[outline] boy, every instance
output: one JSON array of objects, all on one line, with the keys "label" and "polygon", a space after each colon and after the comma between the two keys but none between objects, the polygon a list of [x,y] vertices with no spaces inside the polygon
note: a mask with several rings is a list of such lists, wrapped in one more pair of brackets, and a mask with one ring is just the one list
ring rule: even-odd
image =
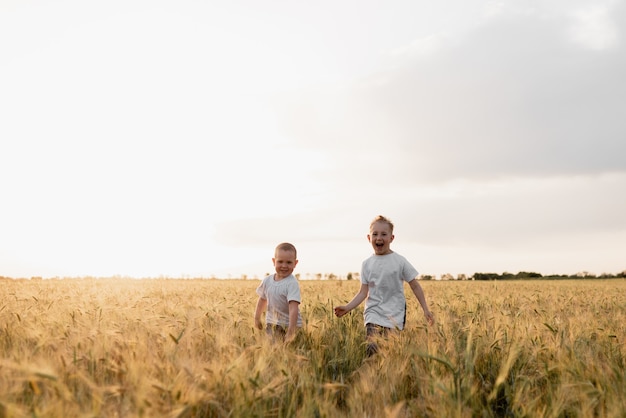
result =
[{"label": "boy", "polygon": [[303,325],[299,309],[301,298],[299,284],[293,273],[294,269],[298,262],[296,247],[289,243],[281,243],[275,249],[275,253],[272,259],[276,273],[265,277],[256,290],[259,297],[257,302],[255,314],[255,326],[259,329],[263,329],[263,324],[261,318],[263,312],[267,307],[266,320],[266,333],[275,340],[277,337],[287,342],[291,341],[295,337],[297,329]]},{"label": "boy", "polygon": [[377,352],[378,348],[375,341],[378,336],[385,336],[391,329],[403,330],[406,318],[406,303],[404,292],[403,283],[408,282],[413,293],[419,302],[430,325],[434,324],[434,318],[427,305],[423,291],[417,279],[418,271],[402,256],[392,251],[390,245],[394,239],[392,222],[383,216],[378,216],[370,223],[370,232],[367,237],[374,250],[374,254],[362,262],[361,275],[361,286],[359,291],[347,305],[334,307],[334,312],[337,317],[342,317],[365,300],[364,320],[366,328],[367,340],[367,355],[370,356]]}]

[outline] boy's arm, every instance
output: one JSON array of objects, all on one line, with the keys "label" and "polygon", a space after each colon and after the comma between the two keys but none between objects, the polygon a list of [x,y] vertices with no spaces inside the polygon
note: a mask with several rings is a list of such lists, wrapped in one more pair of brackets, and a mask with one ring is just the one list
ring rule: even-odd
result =
[{"label": "boy's arm", "polygon": [[367,298],[369,289],[367,284],[361,284],[360,290],[354,297],[347,305],[340,306],[334,307],[334,312],[336,316],[340,317],[346,314],[360,304]]},{"label": "boy's arm", "polygon": [[299,302],[294,300],[289,301],[289,324],[287,332],[285,338],[286,343],[291,340],[295,337],[297,329],[297,324],[299,309]]},{"label": "boy's arm", "polygon": [[413,280],[409,282],[412,291],[416,297],[420,304],[424,312],[424,314],[429,324],[432,325],[434,322],[434,316],[430,311],[427,304],[423,290],[416,277]]},{"label": "boy's arm", "polygon": [[262,314],[265,310],[267,306],[267,299],[262,299],[264,298],[259,297],[257,303],[255,313],[255,326],[259,329],[263,329],[263,324],[261,319],[262,315]]}]

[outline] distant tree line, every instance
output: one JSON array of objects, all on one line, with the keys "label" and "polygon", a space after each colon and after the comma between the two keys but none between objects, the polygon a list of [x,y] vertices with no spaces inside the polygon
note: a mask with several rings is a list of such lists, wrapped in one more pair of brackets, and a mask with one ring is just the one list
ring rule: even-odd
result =
[{"label": "distant tree line", "polygon": [[547,280],[570,279],[596,279],[594,278],[603,279],[626,278],[626,270],[616,274],[604,273],[598,276],[588,272],[581,272],[574,275],[544,275],[534,272],[520,272],[516,274],[505,272],[501,274],[493,273],[476,273],[470,278],[474,280],[517,280],[540,279]]},{"label": "distant tree line", "polygon": [[[468,280],[533,280],[531,279],[544,280],[585,279],[611,279],[626,278],[626,270],[616,274],[606,273],[596,275],[585,271],[570,275],[563,274],[559,275],[542,275],[542,273],[521,271],[515,274],[514,273],[504,272],[500,274],[496,273],[487,273],[477,272],[470,276],[463,274],[458,274],[456,277],[451,274],[443,274],[438,278],[434,275],[423,274],[419,276],[419,280],[438,280],[449,281],[457,280],[461,281]],[[360,274],[357,272],[350,272],[345,276],[339,276],[332,274],[323,274],[319,273],[315,275],[306,274],[306,279],[325,280],[340,280],[344,279],[349,280],[360,280]],[[299,280],[300,275],[296,275]]]}]

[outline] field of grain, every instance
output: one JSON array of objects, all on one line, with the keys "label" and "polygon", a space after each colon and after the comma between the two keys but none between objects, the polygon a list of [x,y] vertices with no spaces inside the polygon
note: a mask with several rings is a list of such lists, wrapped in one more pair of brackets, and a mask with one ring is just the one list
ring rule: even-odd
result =
[{"label": "field of grain", "polygon": [[461,282],[421,282],[437,323],[427,327],[419,305],[406,285],[408,305],[407,327],[405,331],[383,343],[379,355],[365,360],[362,306],[342,318],[333,317],[332,306],[349,301],[359,287],[358,281],[301,281],[304,327],[295,342],[287,346],[268,342],[263,333],[253,328],[256,280],[175,280],[69,279],[61,280],[0,280],[0,418],[13,417],[514,417],[626,417],[626,280],[608,280]]}]

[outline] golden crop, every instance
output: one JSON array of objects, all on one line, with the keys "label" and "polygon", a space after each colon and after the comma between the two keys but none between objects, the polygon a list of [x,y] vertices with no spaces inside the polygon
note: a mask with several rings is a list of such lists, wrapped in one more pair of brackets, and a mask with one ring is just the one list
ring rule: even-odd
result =
[{"label": "golden crop", "polygon": [[406,330],[382,343],[380,354],[365,360],[362,306],[341,319],[333,316],[332,306],[347,303],[358,290],[358,281],[301,281],[304,328],[291,345],[271,344],[253,325],[257,280],[178,280],[68,279],[60,280],[0,280],[0,418],[29,416],[42,417],[392,417],[623,417],[626,410],[626,280],[601,280],[464,282],[421,282],[437,323],[427,327],[418,303],[407,288],[408,313]]}]

